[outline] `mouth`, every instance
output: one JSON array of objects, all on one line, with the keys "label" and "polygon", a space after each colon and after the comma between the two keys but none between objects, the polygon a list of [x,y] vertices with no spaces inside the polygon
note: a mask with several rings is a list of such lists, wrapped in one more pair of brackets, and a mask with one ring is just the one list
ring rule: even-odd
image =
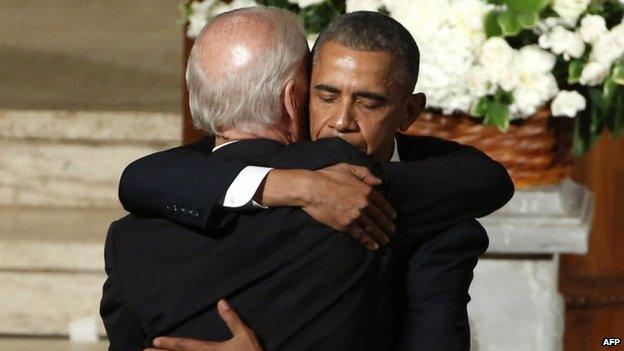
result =
[{"label": "mouth", "polygon": [[366,154],[367,150],[366,144],[361,137],[359,137],[353,134],[347,134],[338,132],[333,130],[326,132],[322,132],[318,134],[318,139],[331,138],[338,138],[342,139],[358,149]]}]

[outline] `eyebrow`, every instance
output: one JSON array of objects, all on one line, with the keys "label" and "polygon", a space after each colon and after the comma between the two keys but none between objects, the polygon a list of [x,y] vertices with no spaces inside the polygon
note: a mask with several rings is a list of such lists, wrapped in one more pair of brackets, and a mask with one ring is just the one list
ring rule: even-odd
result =
[{"label": "eyebrow", "polygon": [[[355,91],[354,96],[377,101],[383,103],[387,102],[387,98],[380,94],[368,91]],[[341,90],[333,86],[325,84],[319,84],[315,86],[314,85],[314,89],[321,90],[336,94],[340,94]]]}]

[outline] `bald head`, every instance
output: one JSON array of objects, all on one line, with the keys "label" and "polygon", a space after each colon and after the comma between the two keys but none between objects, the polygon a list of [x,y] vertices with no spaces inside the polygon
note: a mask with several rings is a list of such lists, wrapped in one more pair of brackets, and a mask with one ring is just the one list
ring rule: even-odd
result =
[{"label": "bald head", "polygon": [[280,117],[283,109],[282,90],[288,80],[292,79],[301,63],[306,61],[309,53],[305,36],[296,15],[284,10],[259,6],[232,11],[218,16],[208,23],[196,39],[190,55],[187,70],[187,83],[189,90],[189,101],[194,122],[197,127],[217,136],[223,128],[235,128],[247,132],[255,131],[272,126]]},{"label": "bald head", "polygon": [[253,12],[234,11],[218,17],[206,27],[203,35],[196,40],[193,50],[197,51],[198,63],[203,71],[212,75],[227,75],[244,70],[253,69],[254,64],[263,60],[270,51],[276,47],[276,24]]}]

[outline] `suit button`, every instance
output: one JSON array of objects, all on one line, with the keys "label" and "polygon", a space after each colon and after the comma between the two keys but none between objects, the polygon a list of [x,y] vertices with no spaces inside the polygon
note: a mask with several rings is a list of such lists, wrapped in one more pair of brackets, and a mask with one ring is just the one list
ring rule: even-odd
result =
[{"label": "suit button", "polygon": [[185,209],[187,208],[181,207],[180,210],[182,213],[186,213],[187,210]]},{"label": "suit button", "polygon": [[171,211],[172,209],[172,208],[171,204],[167,204],[166,203],[165,208],[167,211]]},{"label": "suit button", "polygon": [[191,213],[192,217],[196,218],[199,217],[199,212],[195,211],[193,211],[192,215]]},{"label": "suit button", "polygon": [[179,209],[177,205],[175,204],[172,205],[172,210],[174,213],[178,213],[179,211]]}]

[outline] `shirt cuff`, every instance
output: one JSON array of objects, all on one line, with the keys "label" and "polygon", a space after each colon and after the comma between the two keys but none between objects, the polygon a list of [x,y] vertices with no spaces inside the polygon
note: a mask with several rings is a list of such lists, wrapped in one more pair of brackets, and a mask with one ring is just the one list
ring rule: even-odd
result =
[{"label": "shirt cuff", "polygon": [[249,207],[254,208],[266,208],[252,199],[254,197],[259,187],[268,173],[272,168],[253,166],[246,166],[234,180],[228,189],[225,196],[223,205],[224,207],[233,208]]}]

